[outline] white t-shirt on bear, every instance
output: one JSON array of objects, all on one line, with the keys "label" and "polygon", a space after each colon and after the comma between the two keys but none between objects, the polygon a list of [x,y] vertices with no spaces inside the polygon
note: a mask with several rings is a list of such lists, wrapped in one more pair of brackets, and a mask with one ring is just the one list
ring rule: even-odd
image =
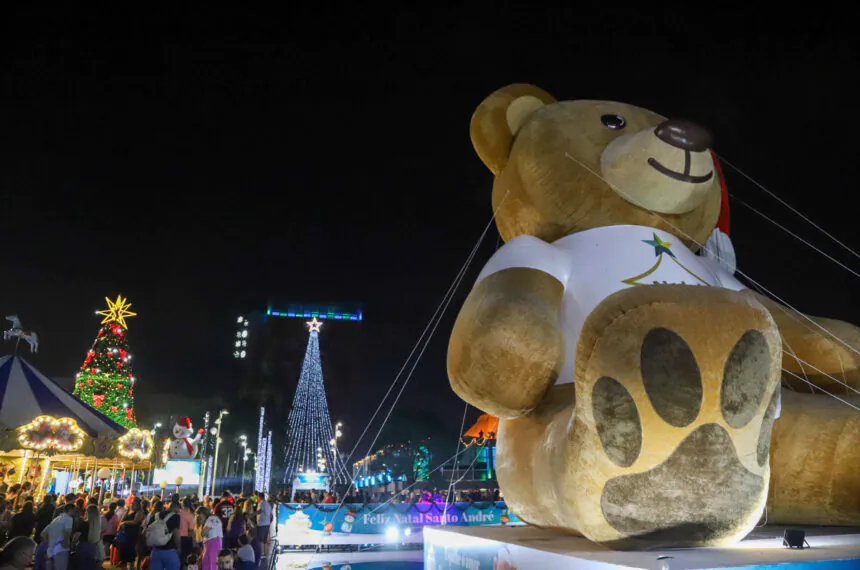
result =
[{"label": "white t-shirt on bear", "polygon": [[[476,284],[492,274],[510,268],[530,268],[540,270],[558,279],[564,287],[560,320],[566,344],[566,357],[557,384],[572,383],[574,379],[576,346],[585,319],[607,297],[620,290],[637,285],[674,284],[721,287],[735,291],[747,289],[716,259],[696,255],[687,248],[680,239],[664,231],[648,227],[628,225],[620,225],[593,229],[567,236],[550,244],[532,236],[518,236],[509,241],[492,256],[479,275]],[[781,414],[781,395],[777,405],[776,418]]]}]

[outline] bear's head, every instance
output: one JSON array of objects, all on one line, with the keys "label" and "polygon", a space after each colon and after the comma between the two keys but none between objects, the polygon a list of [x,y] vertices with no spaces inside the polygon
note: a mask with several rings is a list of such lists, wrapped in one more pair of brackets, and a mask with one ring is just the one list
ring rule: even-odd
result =
[{"label": "bear's head", "polygon": [[182,418],[177,421],[173,428],[173,434],[174,438],[179,439],[191,438],[193,434],[193,431],[190,419],[186,417],[187,418]]},{"label": "bear's head", "polygon": [[688,121],[669,120],[649,110],[618,102],[583,100],[558,102],[542,89],[520,83],[497,90],[483,101],[471,119],[471,138],[478,155],[494,174],[493,203],[499,233],[507,241],[518,235],[531,235],[550,242],[576,232],[599,227],[629,224],[659,228],[679,237],[694,251],[705,242],[717,223],[721,205],[721,183],[710,147],[712,139],[706,130]]}]

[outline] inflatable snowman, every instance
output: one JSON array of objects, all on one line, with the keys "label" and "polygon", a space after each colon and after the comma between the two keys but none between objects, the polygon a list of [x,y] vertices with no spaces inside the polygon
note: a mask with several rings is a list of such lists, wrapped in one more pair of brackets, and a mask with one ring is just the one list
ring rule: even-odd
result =
[{"label": "inflatable snowman", "polygon": [[173,428],[173,435],[175,439],[170,443],[169,452],[170,459],[192,459],[196,457],[198,450],[198,445],[203,433],[202,428],[194,435],[190,418],[186,417],[178,420]]}]

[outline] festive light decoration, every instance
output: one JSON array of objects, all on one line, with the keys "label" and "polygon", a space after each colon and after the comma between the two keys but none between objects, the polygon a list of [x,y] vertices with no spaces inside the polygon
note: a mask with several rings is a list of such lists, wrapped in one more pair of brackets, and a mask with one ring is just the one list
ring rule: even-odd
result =
[{"label": "festive light decoration", "polygon": [[51,416],[39,416],[29,423],[18,428],[18,440],[22,447],[50,453],[75,451],[81,448],[85,439],[85,434],[78,426],[75,420],[70,418],[55,418]]},{"label": "festive light decoration", "polygon": [[164,438],[162,446],[162,466],[166,465],[170,458],[169,454],[171,442],[170,438]]},{"label": "festive light decoration", "polygon": [[132,356],[129,352],[125,319],[137,315],[127,309],[132,306],[119,294],[115,302],[106,297],[109,308],[96,313],[104,316],[101,327],[76,377],[74,395],[103,414],[121,425],[131,428],[136,426],[136,419],[134,411],[134,387],[135,379],[132,369]]},{"label": "festive light decoration", "polygon": [[269,430],[266,442],[266,458],[264,468],[263,491],[269,492],[270,486],[272,466],[272,432]]},{"label": "festive light decoration", "polygon": [[150,458],[154,448],[154,444],[151,433],[149,431],[132,428],[123,436],[119,438],[119,453],[123,456],[135,460],[146,460]]},{"label": "festive light decoration", "polygon": [[298,473],[314,471],[318,463],[317,453],[320,449],[321,459],[325,459],[325,468],[333,483],[344,483],[350,480],[341,460],[337,458],[329,442],[335,437],[328,407],[324,386],[319,347],[319,327],[321,323],[314,318],[308,325],[309,329],[309,339],[291,411],[288,417],[287,440],[285,451],[285,464],[284,483],[290,484]]},{"label": "festive light decoration", "polygon": [[96,312],[96,314],[106,317],[102,320],[102,324],[118,323],[122,328],[127,328],[125,317],[130,317],[137,316],[137,314],[128,310],[132,304],[127,302],[127,297],[125,300],[121,295],[117,295],[117,300],[113,303],[107,296],[105,299],[108,304],[108,309]]},{"label": "festive light decoration", "polygon": [[305,323],[308,325],[310,333],[319,333],[321,328],[323,324],[322,322],[318,321],[315,316],[312,321]]},{"label": "festive light decoration", "polygon": [[259,416],[258,431],[257,450],[255,458],[255,466],[254,489],[257,491],[264,491],[263,485],[265,477],[266,437],[264,438],[263,433],[265,422],[265,408],[261,406]]}]

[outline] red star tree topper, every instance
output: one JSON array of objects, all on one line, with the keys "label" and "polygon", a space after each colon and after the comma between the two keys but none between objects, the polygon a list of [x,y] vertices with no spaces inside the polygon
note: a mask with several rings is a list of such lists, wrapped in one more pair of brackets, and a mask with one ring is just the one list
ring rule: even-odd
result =
[{"label": "red star tree topper", "polygon": [[108,309],[96,313],[103,316],[102,325],[76,377],[74,394],[84,402],[121,425],[128,427],[136,427],[136,419],[134,411],[134,376],[132,370],[132,356],[129,352],[128,347],[126,318],[137,315],[128,310],[131,306],[125,298],[118,296],[116,302],[106,298]]}]

